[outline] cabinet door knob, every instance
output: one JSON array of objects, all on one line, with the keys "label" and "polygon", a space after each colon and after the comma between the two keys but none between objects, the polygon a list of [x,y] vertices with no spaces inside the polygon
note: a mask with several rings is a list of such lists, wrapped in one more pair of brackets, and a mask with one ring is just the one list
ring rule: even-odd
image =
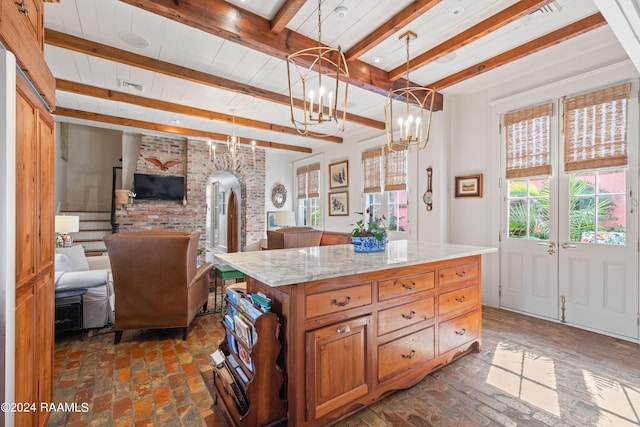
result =
[{"label": "cabinet door knob", "polygon": [[413,358],[416,352],[415,350],[411,350],[410,353],[406,354],[402,354],[402,358],[406,359],[410,359]]},{"label": "cabinet door knob", "polygon": [[415,282],[411,282],[411,285],[408,285],[404,283],[403,282],[401,286],[405,289],[408,290],[413,290],[415,288],[416,284]]},{"label": "cabinet door knob", "polygon": [[415,317],[415,311],[412,311],[408,314],[401,314],[403,318],[409,320]]},{"label": "cabinet door knob", "polygon": [[335,305],[341,307],[348,305],[350,302],[350,296],[347,296],[344,302],[339,302],[335,299],[334,298],[331,302],[332,305]]},{"label": "cabinet door knob", "polygon": [[455,334],[461,336],[465,334],[466,333],[466,329],[464,328],[460,331],[455,331]]},{"label": "cabinet door knob", "polygon": [[464,278],[466,274],[466,271],[463,270],[462,272],[457,272],[455,273],[457,277],[462,278]]},{"label": "cabinet door knob", "polygon": [[337,328],[336,331],[339,334],[350,332],[350,328],[349,325],[344,325],[344,326]]},{"label": "cabinet door knob", "polygon": [[458,303],[462,303],[466,300],[466,296],[463,295],[462,297],[456,297],[455,299]]}]

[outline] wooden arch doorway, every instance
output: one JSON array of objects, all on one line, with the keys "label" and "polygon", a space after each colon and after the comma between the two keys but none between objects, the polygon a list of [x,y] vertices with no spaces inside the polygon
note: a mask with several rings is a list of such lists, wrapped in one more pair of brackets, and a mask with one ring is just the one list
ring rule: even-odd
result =
[{"label": "wooden arch doorway", "polygon": [[242,247],[242,231],[243,211],[241,195],[243,186],[235,175],[227,171],[214,171],[208,179],[207,184],[207,209],[206,232],[208,243],[214,251],[223,253],[239,251]]}]

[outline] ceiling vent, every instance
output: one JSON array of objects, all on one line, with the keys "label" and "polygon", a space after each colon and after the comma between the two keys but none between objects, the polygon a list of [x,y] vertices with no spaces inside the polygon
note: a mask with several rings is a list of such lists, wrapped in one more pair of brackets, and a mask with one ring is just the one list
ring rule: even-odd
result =
[{"label": "ceiling vent", "polygon": [[548,4],[542,7],[531,13],[532,14],[543,13],[541,14],[552,13],[562,12],[562,7],[559,5],[557,1],[553,1]]},{"label": "ceiling vent", "polygon": [[120,79],[118,79],[120,87],[128,89],[132,89],[136,90],[143,93],[144,87],[143,85],[127,81]]}]

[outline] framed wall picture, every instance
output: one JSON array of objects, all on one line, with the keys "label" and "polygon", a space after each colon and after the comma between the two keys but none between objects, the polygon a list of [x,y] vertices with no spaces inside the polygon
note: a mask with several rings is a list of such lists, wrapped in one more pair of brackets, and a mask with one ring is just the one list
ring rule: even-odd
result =
[{"label": "framed wall picture", "polygon": [[340,188],[345,188],[349,186],[348,179],[348,160],[346,160],[341,162],[335,163],[329,165],[329,189]]},{"label": "framed wall picture", "polygon": [[332,216],[349,215],[348,202],[348,191],[333,193],[328,194],[329,200],[329,215]]},{"label": "framed wall picture", "polygon": [[478,175],[456,176],[455,179],[455,198],[470,197],[482,197],[482,188],[483,184],[482,182],[483,174],[476,174]]},{"label": "framed wall picture", "polygon": [[268,230],[272,231],[281,228],[275,225],[275,220],[276,212],[274,211],[268,211],[266,214],[266,218],[267,230]]}]

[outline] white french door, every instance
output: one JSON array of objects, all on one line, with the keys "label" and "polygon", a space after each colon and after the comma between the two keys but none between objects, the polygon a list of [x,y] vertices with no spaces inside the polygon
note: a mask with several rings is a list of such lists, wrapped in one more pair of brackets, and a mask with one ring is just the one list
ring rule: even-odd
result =
[{"label": "white french door", "polygon": [[[639,339],[638,220],[638,102],[632,97],[629,107],[628,136],[628,167],[571,173],[565,173],[563,163],[557,159],[564,159],[559,116],[556,112],[552,122],[552,175],[535,178],[522,178],[506,180],[503,175],[501,191],[500,274],[500,306],[506,308],[564,322],[574,326],[635,340]],[[638,93],[637,83],[634,83],[632,93]]]}]

